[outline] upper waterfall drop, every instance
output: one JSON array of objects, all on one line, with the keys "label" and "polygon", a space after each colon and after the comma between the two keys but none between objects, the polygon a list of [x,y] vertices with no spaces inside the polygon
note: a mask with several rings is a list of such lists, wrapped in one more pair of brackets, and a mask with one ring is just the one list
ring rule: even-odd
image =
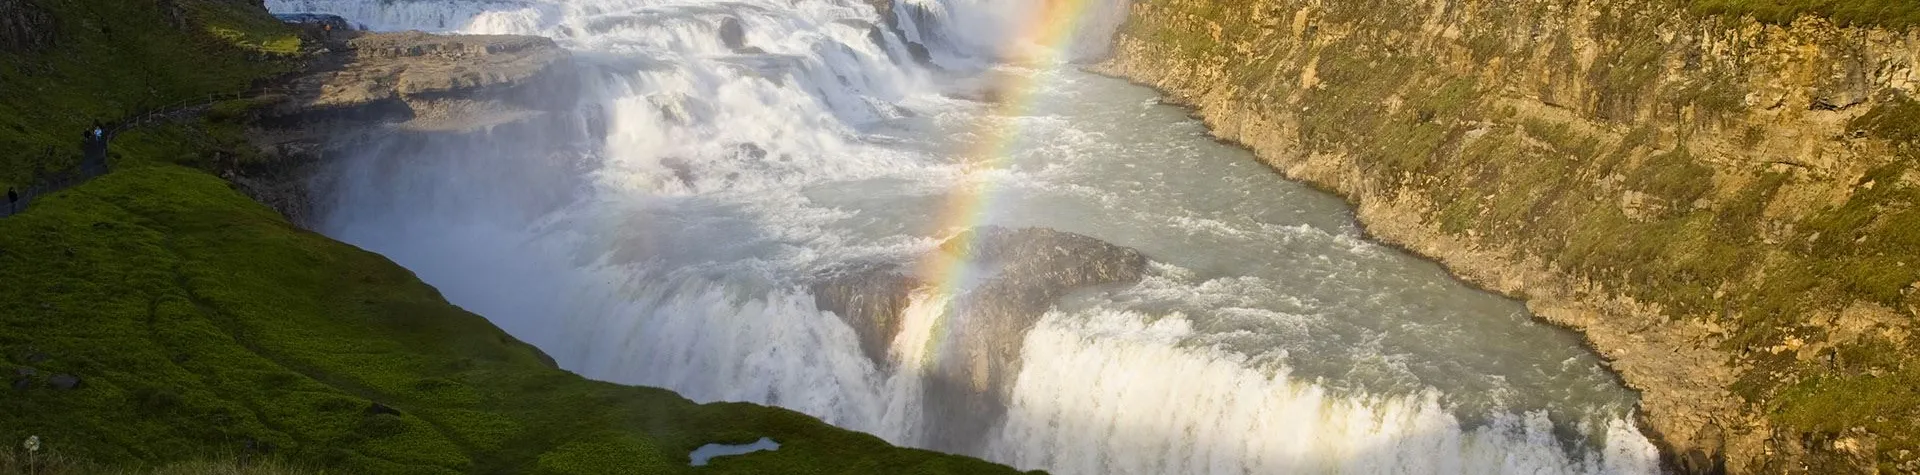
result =
[{"label": "upper waterfall drop", "polygon": [[1002,61],[1016,57],[1046,57],[1068,62],[1093,61],[1105,56],[1111,47],[1114,34],[1124,21],[1130,0],[879,0],[890,2],[898,21],[906,23],[905,31],[912,41],[936,46],[941,57],[949,64],[969,65],[970,60]]},{"label": "upper waterfall drop", "polygon": [[[1648,473],[1657,469],[1650,444],[1630,427],[1632,398],[1571,338],[1531,324],[1518,304],[1462,287],[1425,263],[1362,240],[1343,202],[1273,176],[1240,151],[1213,142],[1179,110],[1157,104],[1151,92],[1052,63],[996,64],[1024,48],[1048,48],[1059,62],[1103,56],[1126,9],[1125,0],[892,0],[890,21],[867,1],[519,0],[271,0],[273,10],[335,13],[372,28],[547,36],[575,53],[586,98],[576,110],[461,134],[394,133],[357,145],[327,172],[331,203],[321,231],[396,259],[459,303],[548,352],[564,367],[601,380],[666,387],[699,401],[746,401],[784,406],[900,444],[959,451],[1018,466],[1076,473],[1446,472]],[[963,255],[947,275],[928,275],[914,263],[950,251]],[[851,274],[846,294],[824,299],[822,282]],[[912,45],[927,48],[931,65],[918,62]],[[1022,89],[1011,97],[992,90],[1010,83]],[[1011,38],[1047,38],[1034,44],[1007,45]],[[1079,263],[1060,256],[1104,256]]]}]

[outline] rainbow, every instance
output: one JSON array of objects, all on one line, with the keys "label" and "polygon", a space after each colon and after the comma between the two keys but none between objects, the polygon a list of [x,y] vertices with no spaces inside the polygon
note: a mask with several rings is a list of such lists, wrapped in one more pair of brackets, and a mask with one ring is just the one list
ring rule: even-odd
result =
[{"label": "rainbow", "polygon": [[[982,138],[964,156],[963,176],[935,221],[935,235],[953,234],[944,247],[961,251],[953,253],[938,250],[931,252],[917,264],[915,273],[930,284],[922,297],[925,302],[949,301],[976,277],[964,252],[972,248],[973,233],[966,232],[986,221],[995,204],[998,190],[991,188],[990,172],[1005,168],[1020,130],[997,119],[1022,116],[1032,108],[1043,74],[1011,74],[999,77],[1003,81],[992,86],[1001,94],[988,114],[982,116],[978,136]],[[1102,0],[1041,0],[1037,14],[1031,16],[1002,47],[1002,56],[1019,65],[1042,66],[1064,62],[1070,43],[1092,5]],[[934,326],[922,363],[923,368],[932,364],[946,333],[942,327],[951,323],[945,322]]]}]

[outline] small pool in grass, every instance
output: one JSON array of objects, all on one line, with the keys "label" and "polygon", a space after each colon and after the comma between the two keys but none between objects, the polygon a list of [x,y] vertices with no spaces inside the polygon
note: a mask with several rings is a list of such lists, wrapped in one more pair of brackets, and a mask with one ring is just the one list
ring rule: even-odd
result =
[{"label": "small pool in grass", "polygon": [[745,444],[706,444],[696,449],[690,453],[691,461],[690,465],[695,467],[706,466],[712,458],[717,457],[741,455],[759,451],[771,451],[776,450],[781,446],[770,438],[763,437],[753,443]]}]

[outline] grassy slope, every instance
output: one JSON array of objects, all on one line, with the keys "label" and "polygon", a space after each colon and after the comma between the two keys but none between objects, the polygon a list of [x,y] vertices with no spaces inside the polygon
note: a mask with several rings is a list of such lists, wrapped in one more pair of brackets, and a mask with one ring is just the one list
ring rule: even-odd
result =
[{"label": "grassy slope", "polygon": [[179,5],[198,21],[182,30],[169,26],[154,1],[30,0],[56,17],[58,36],[52,49],[32,56],[0,52],[0,186],[26,186],[38,175],[71,167],[79,161],[79,134],[90,122],[115,120],[137,110],[215,93],[246,89],[253,80],[291,69],[294,63],[284,57],[298,48],[299,39],[270,19],[235,9],[224,0],[179,0]]},{"label": "grassy slope", "polygon": [[[179,460],[242,451],[248,439],[270,444],[281,457],[359,473],[662,473],[685,470],[685,453],[704,443],[773,437],[784,444],[782,450],[717,461],[710,472],[983,473],[1006,470],[971,459],[890,447],[874,437],[837,429],[791,411],[743,404],[696,405],[664,390],[593,382],[548,366],[537,351],[441,299],[436,292],[387,259],[294,227],[205,173],[169,164],[124,168],[93,183],[47,198],[31,212],[0,222],[0,308],[9,309],[0,325],[0,347],[12,365],[24,365],[29,354],[44,353],[36,383],[62,371],[85,378],[80,391],[37,388],[0,400],[0,440],[16,441],[37,433],[50,448],[89,459],[128,462]],[[398,410],[398,415],[368,412],[375,401]]]},{"label": "grassy slope", "polygon": [[[233,146],[236,124],[205,122],[128,134],[116,141],[115,172],[82,186],[43,198],[27,213],[0,221],[0,371],[11,383],[16,367],[33,366],[32,389],[0,396],[0,443],[13,448],[28,435],[39,435],[47,450],[84,463],[128,467],[238,455],[253,445],[293,463],[354,473],[669,473],[687,471],[686,453],[709,442],[744,442],[768,435],[784,445],[779,451],[719,459],[702,471],[716,473],[991,473],[1011,471],[979,460],[890,446],[872,436],[841,430],[792,411],[745,404],[697,405],[665,390],[593,382],[550,366],[536,350],[509,337],[483,319],[454,307],[404,269],[378,256],[297,228],[198,168],[210,150]],[[61,33],[55,50],[31,57],[0,55],[0,150],[57,148],[52,160],[12,154],[0,159],[0,182],[24,183],[37,173],[72,166],[78,151],[65,138],[93,119],[212,92],[233,91],[291,66],[288,61],[247,61],[263,50],[291,51],[296,40],[261,14],[214,0],[180,0],[200,22],[183,32],[164,27],[151,1],[34,0],[57,15]],[[85,380],[80,390],[60,391],[45,384],[56,373],[74,373]],[[398,414],[369,410],[377,401]]]},{"label": "grassy slope", "polygon": [[1780,24],[1790,23],[1802,15],[1811,15],[1829,18],[1843,25],[1869,25],[1902,28],[1920,25],[1920,3],[1913,0],[1692,0],[1694,8],[1705,13],[1718,14],[1752,15],[1764,22]]}]

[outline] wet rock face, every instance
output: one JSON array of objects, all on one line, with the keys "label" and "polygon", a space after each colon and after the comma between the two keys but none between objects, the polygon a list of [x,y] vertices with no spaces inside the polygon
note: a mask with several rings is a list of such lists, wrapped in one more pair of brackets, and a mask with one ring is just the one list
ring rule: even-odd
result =
[{"label": "wet rock face", "polygon": [[189,18],[185,9],[174,0],[154,0],[155,6],[160,10],[163,21],[170,27],[177,30],[186,31],[189,25]]},{"label": "wet rock face", "polygon": [[724,19],[718,32],[724,45],[732,51],[736,53],[746,54],[750,52],[760,52],[757,48],[748,47],[745,39],[745,30],[741,22],[736,18],[729,17]]},{"label": "wet rock face", "polygon": [[1004,418],[1013,381],[1019,372],[1025,335],[1059,299],[1076,290],[1101,285],[1137,283],[1142,277],[1147,261],[1139,252],[1086,236],[1041,228],[1010,229],[986,226],[946,242],[940,251],[964,259],[985,277],[953,300],[941,327],[952,333],[947,346],[942,347],[925,389],[927,426],[935,428],[928,443],[935,448],[978,454],[985,436]]},{"label": "wet rock face", "polygon": [[539,112],[572,108],[578,101],[578,83],[570,54],[549,39],[529,36],[489,35],[432,35],[419,32],[385,33],[356,33],[344,43],[345,48],[312,67],[309,72],[289,82],[286,99],[268,113],[269,118],[279,123],[336,120],[366,123],[398,123],[407,128],[425,130],[471,130],[514,121]]},{"label": "wet rock face", "polygon": [[883,369],[891,364],[888,355],[891,342],[900,330],[902,313],[908,306],[912,291],[922,285],[898,264],[865,264],[830,271],[824,279],[815,282],[811,287],[818,308],[833,312],[847,322],[858,335],[863,354]]},{"label": "wet rock face", "polygon": [[1141,279],[1148,260],[1137,251],[1086,236],[1041,228],[1010,229],[986,226],[948,240],[927,259],[956,259],[956,266],[967,266],[979,279],[962,285],[937,325],[944,333],[934,345],[935,353],[926,367],[896,368],[889,352],[913,292],[939,276],[914,276],[901,266],[890,264],[862,265],[830,271],[811,286],[818,306],[843,318],[859,335],[863,353],[884,369],[923,372],[926,425],[932,429],[923,443],[935,449],[976,454],[982,439],[1003,419],[1012,383],[1019,371],[1025,335],[1054,304],[1071,292],[1096,286],[1130,284]]},{"label": "wet rock face", "polygon": [[[869,4],[877,11],[887,32],[900,40],[906,48],[911,59],[918,64],[927,65],[931,64],[930,52],[923,44],[913,41],[899,25],[898,17],[894,10],[894,0],[868,0]],[[869,39],[885,49],[886,43],[881,30],[877,28],[869,30]],[[913,11],[919,11],[916,7]]]},{"label": "wet rock face", "polygon": [[[931,258],[960,259],[983,277],[951,301],[950,317],[962,318],[981,327],[965,329],[966,341],[990,342],[999,354],[1015,356],[1024,334],[1056,300],[1075,290],[1096,285],[1138,282],[1144,272],[1146,259],[1134,249],[1113,245],[1088,236],[1042,228],[1010,229],[987,225],[946,241]],[[811,286],[818,308],[836,313],[861,335],[863,353],[881,366],[889,365],[887,351],[900,328],[900,317],[910,302],[911,293],[929,283],[924,276],[915,276],[904,265],[875,263],[854,265],[825,271]]]},{"label": "wet rock face", "polygon": [[53,45],[57,33],[52,15],[30,0],[0,0],[0,52],[21,54],[40,52]]}]

